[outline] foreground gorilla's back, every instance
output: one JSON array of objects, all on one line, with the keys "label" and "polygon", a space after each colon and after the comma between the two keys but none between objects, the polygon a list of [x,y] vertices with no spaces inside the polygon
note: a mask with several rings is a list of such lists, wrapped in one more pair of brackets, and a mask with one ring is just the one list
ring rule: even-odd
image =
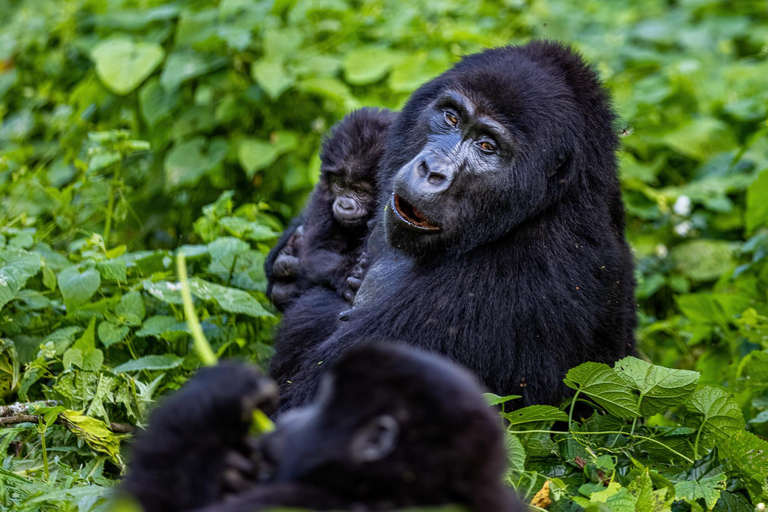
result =
[{"label": "foreground gorilla's back", "polygon": [[[634,287],[632,258],[624,236],[624,221],[615,154],[618,144],[610,100],[594,71],[571,49],[552,42],[534,42],[522,46],[494,49],[470,56],[414,93],[391,130],[383,167],[378,223],[369,240],[369,251],[374,261],[361,287],[354,308],[329,339],[306,339],[301,367],[295,375],[279,376],[282,409],[307,402],[314,394],[323,368],[360,340],[372,337],[396,339],[448,356],[472,370],[495,394],[522,394],[524,404],[556,402],[569,392],[561,382],[569,368],[587,360],[609,363],[634,352]],[[289,311],[284,318],[277,350],[286,339],[292,342],[292,315],[307,317],[303,311]],[[330,321],[327,315],[317,318],[323,326]]]}]

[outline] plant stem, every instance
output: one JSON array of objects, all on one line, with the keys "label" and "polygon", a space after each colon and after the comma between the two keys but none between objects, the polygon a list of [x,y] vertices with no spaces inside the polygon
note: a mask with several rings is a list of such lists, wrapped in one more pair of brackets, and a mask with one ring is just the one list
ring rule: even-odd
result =
[{"label": "plant stem", "polygon": [[217,364],[218,359],[204,335],[194,307],[190,290],[184,253],[180,250],[177,256],[177,268],[186,320],[194,342],[194,346],[197,353],[204,365],[209,366],[213,366]]},{"label": "plant stem", "polygon": [[575,406],[578,396],[579,395],[581,390],[577,390],[573,397],[569,413],[568,426],[569,431],[573,431],[572,423],[572,419]]},{"label": "plant stem", "polygon": [[107,209],[103,239],[106,250],[109,248],[109,239],[112,221],[116,192],[117,187],[119,182],[122,165],[121,161],[117,163],[116,168],[110,188],[110,191]]},{"label": "plant stem", "polygon": [[45,433],[46,428],[47,428],[41,415],[39,418],[39,430],[41,437],[41,442],[43,463],[43,467],[45,479],[47,482],[49,479],[49,468],[47,452]]},{"label": "plant stem", "polygon": [[[509,430],[508,432],[512,434],[521,435],[535,433],[557,434],[564,435],[568,434],[575,435],[606,435],[610,434],[629,435],[622,431],[608,431],[588,432],[566,431],[538,430],[531,430],[517,431]],[[652,442],[662,446],[671,452],[689,463],[693,464],[695,460],[692,460],[686,456],[661,442],[649,437],[637,435],[631,435],[629,436],[635,439],[639,439]]]}]

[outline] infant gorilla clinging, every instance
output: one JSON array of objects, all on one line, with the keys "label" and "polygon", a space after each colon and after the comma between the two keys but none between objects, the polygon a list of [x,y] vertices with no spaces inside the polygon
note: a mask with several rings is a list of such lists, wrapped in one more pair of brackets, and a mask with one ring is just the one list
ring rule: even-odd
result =
[{"label": "infant gorilla clinging", "polygon": [[[475,378],[446,360],[402,345],[368,344],[349,351],[324,377],[320,394],[312,405],[289,412],[278,422],[276,431],[261,438],[255,450],[247,437],[254,408],[270,411],[276,404],[276,386],[251,366],[229,363],[202,371],[151,415],[149,428],[138,438],[123,490],[137,499],[146,512],[202,510],[210,512],[255,512],[279,506],[301,507],[316,510],[388,511],[412,506],[463,505],[476,512],[512,512],[522,510],[511,492],[501,484],[506,452],[499,418],[485,402]],[[224,500],[227,488],[245,472],[253,475],[252,487]],[[232,451],[251,454],[251,463],[240,454],[235,464],[227,462]],[[233,477],[233,465],[239,470]]]},{"label": "infant gorilla clinging", "polygon": [[389,128],[397,115],[386,109],[364,108],[349,114],[333,127],[321,150],[321,176],[305,210],[286,230],[266,260],[265,269],[268,280],[267,294],[280,310],[284,310],[307,289],[320,286],[334,291],[350,303],[362,276],[362,267],[353,272],[362,255],[369,230],[368,221],[372,219],[377,190],[376,173],[383,153]]}]

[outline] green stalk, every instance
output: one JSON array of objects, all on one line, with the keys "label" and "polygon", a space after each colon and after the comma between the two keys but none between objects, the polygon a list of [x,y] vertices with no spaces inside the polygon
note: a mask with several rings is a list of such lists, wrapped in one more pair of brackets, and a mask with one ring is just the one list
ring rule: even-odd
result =
[{"label": "green stalk", "polygon": [[186,320],[190,330],[194,343],[194,348],[204,365],[209,366],[213,366],[217,364],[218,359],[204,335],[194,307],[190,290],[184,252],[179,252],[177,258],[177,268]]},{"label": "green stalk", "polygon": [[572,424],[572,419],[575,406],[578,396],[579,395],[581,390],[577,390],[573,397],[572,402],[569,413],[568,427],[569,431],[573,431]]},{"label": "green stalk", "polygon": [[47,453],[46,440],[45,435],[45,431],[47,427],[44,423],[42,416],[40,416],[39,423],[39,430],[41,437],[42,456],[43,460],[43,465],[45,480],[48,481],[49,479],[49,467]]},{"label": "green stalk", "polygon": [[105,248],[109,249],[109,239],[111,228],[116,192],[117,185],[119,181],[122,166],[120,161],[118,162],[110,188],[110,192],[107,209],[104,232],[103,236]]}]

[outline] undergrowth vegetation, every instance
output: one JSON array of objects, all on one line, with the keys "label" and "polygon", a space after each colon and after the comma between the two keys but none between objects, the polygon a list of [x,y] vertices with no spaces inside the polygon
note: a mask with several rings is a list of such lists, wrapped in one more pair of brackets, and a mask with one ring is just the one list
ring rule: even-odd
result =
[{"label": "undergrowth vegetation", "polygon": [[[624,144],[620,156],[630,238],[638,264],[639,346],[646,361],[628,357],[613,368],[589,362],[570,371],[566,381],[578,394],[561,407],[535,406],[509,413],[510,481],[533,506],[561,511],[752,511],[768,498],[768,123],[768,10],[761,0],[619,0],[610,2],[553,0],[432,0],[390,1],[304,0],[190,2],[153,0],[11,0],[0,4],[0,405],[0,507],[7,510],[98,510],[126,464],[127,436],[146,421],[148,410],[160,396],[181,386],[199,365],[184,318],[175,257],[184,251],[201,326],[217,355],[267,363],[277,315],[264,296],[263,259],[287,219],[299,210],[317,175],[320,136],[347,111],[364,105],[397,108],[416,87],[465,55],[481,48],[545,37],[571,41],[595,64],[615,96]],[[491,402],[510,411],[514,398],[489,396]]]}]

